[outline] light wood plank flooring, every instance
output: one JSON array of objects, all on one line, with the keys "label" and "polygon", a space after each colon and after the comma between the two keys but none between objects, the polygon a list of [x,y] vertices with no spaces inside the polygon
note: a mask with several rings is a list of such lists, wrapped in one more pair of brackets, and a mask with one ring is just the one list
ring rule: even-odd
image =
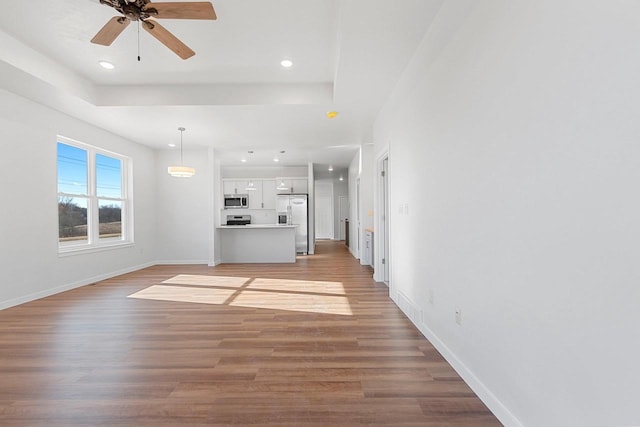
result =
[{"label": "light wood plank flooring", "polygon": [[340,242],[320,241],[315,256],[301,257],[295,265],[157,266],[5,310],[0,312],[0,425],[39,426],[174,426],[178,425],[325,426],[377,425],[454,426],[500,426],[499,422],[389,298],[387,286],[373,282],[371,269],[358,264]]}]

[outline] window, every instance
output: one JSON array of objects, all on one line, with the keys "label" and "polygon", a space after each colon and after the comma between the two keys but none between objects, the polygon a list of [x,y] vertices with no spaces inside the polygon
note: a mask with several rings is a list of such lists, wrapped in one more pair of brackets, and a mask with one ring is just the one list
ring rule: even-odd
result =
[{"label": "window", "polygon": [[59,253],[116,246],[133,243],[132,226],[132,204],[129,177],[130,160],[126,157],[58,136],[57,148],[58,192],[58,220],[59,226],[58,239]]}]

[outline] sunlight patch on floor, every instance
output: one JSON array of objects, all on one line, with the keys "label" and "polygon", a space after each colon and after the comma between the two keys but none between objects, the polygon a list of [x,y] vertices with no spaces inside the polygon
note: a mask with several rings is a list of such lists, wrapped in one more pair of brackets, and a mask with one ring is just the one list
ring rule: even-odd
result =
[{"label": "sunlight patch on floor", "polygon": [[322,294],[345,295],[345,290],[343,284],[339,282],[313,281],[297,280],[271,279],[260,278],[255,278],[248,286],[249,289],[258,289],[297,292],[310,292]]},{"label": "sunlight patch on floor", "polygon": [[290,294],[275,292],[268,293],[256,291],[246,290],[237,295],[229,305],[239,307],[282,310],[325,314],[352,315],[350,305],[346,297],[308,294]]},{"label": "sunlight patch on floor", "polygon": [[133,298],[166,301],[211,304],[223,304],[237,291],[233,289],[203,288],[199,288],[179,286],[153,285],[149,287],[133,294],[128,297]]},{"label": "sunlight patch on floor", "polygon": [[349,302],[345,295],[344,285],[340,282],[333,282],[256,278],[217,276],[189,275],[177,275],[159,284],[148,287],[129,296],[131,298],[204,304],[225,305],[240,307],[326,314],[345,315],[349,316],[353,315]]},{"label": "sunlight patch on floor", "polygon": [[187,274],[180,274],[162,282],[164,284],[186,285],[195,286],[222,287],[239,288],[246,284],[246,283],[252,279],[243,277],[221,276],[190,275]]}]

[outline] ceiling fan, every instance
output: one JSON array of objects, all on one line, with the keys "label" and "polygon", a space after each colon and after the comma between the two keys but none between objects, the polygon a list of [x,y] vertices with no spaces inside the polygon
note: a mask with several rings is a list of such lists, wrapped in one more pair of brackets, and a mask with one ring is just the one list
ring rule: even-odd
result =
[{"label": "ceiling fan", "polygon": [[92,38],[91,43],[107,46],[111,45],[114,41],[132,21],[138,21],[143,28],[181,58],[185,60],[195,55],[195,52],[157,22],[156,19],[186,19],[213,20],[217,19],[213,6],[210,2],[165,2],[153,3],[148,0],[99,0],[101,4],[107,5],[115,9],[123,15],[112,19]]}]

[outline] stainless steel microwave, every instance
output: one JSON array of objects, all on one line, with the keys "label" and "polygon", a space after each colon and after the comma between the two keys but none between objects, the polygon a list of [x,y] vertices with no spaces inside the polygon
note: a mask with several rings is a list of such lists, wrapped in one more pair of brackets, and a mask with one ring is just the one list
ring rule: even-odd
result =
[{"label": "stainless steel microwave", "polygon": [[225,194],[224,197],[224,209],[239,209],[248,208],[248,194]]}]

